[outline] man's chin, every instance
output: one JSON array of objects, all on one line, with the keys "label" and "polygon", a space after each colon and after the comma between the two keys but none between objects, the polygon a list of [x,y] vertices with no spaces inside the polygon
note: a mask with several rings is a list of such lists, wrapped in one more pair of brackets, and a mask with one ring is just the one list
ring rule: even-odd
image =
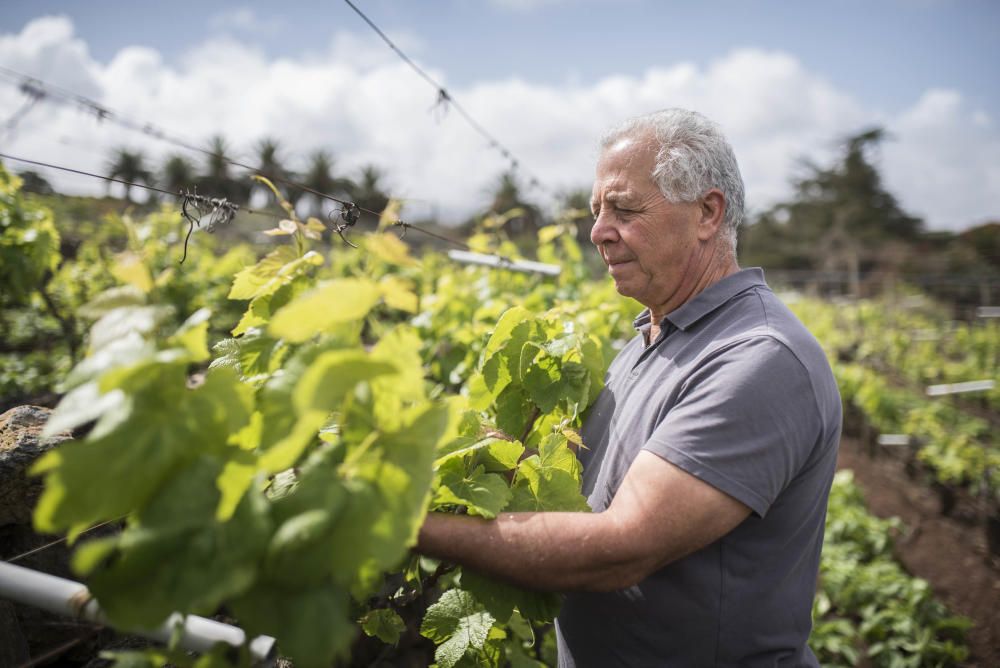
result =
[{"label": "man's chin", "polygon": [[615,286],[618,293],[623,296],[633,298],[635,297],[635,288],[626,281],[614,280]]}]

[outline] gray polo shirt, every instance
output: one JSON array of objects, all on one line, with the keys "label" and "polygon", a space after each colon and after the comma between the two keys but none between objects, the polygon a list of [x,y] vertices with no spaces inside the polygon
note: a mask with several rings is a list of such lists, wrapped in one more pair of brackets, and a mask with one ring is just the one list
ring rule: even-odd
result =
[{"label": "gray polo shirt", "polygon": [[569,593],[557,621],[560,666],[607,668],[615,666],[818,666],[807,646],[828,495],[834,471],[841,424],[841,401],[828,361],[816,340],[767,286],[761,269],[745,269],[710,286],[664,319],[659,339],[645,346],[651,318],[647,310],[634,323],[642,333],[624,347],[609,369],[604,389],[590,411],[583,428],[584,493],[595,512],[606,510],[639,450],[648,450],[744,503],[753,513],[736,528],[716,542],[657,571],[636,586],[611,593]]}]

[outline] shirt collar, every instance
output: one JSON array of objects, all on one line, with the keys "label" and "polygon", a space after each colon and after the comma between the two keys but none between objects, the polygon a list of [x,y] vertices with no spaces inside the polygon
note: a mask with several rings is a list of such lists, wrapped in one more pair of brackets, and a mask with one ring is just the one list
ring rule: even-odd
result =
[{"label": "shirt collar", "polygon": [[[755,286],[766,286],[763,269],[755,267],[741,270],[714,283],[663,318],[681,330],[685,330],[735,296]],[[651,314],[647,307],[634,319],[633,326],[638,330],[651,325]]]}]

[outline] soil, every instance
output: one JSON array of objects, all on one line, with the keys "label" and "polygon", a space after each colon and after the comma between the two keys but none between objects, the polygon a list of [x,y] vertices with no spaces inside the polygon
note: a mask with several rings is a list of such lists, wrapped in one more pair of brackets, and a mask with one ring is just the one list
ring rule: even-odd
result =
[{"label": "soil", "polygon": [[941,502],[935,491],[924,482],[912,479],[906,473],[903,460],[889,456],[871,457],[858,439],[843,438],[837,467],[853,469],[856,482],[863,488],[870,512],[880,517],[898,516],[906,525],[905,532],[896,540],[895,554],[908,572],[929,582],[938,598],[954,612],[972,619],[974,624],[968,635],[970,658],[963,665],[975,668],[994,668],[1000,665],[1000,561],[989,553],[984,529],[980,521],[970,521],[970,513],[954,512],[949,516],[941,515]]}]

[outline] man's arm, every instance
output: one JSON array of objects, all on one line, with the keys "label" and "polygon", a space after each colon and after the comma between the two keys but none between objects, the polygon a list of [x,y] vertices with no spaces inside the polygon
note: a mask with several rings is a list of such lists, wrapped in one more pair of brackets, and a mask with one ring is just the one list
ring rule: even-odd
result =
[{"label": "man's arm", "polygon": [[658,569],[719,539],[741,523],[751,512],[747,506],[652,453],[642,450],[631,466],[609,509],[594,514],[570,512],[503,513],[495,520],[431,513],[421,529],[416,550],[425,554],[453,562],[526,588],[551,591],[589,590],[610,591],[634,585]]}]

